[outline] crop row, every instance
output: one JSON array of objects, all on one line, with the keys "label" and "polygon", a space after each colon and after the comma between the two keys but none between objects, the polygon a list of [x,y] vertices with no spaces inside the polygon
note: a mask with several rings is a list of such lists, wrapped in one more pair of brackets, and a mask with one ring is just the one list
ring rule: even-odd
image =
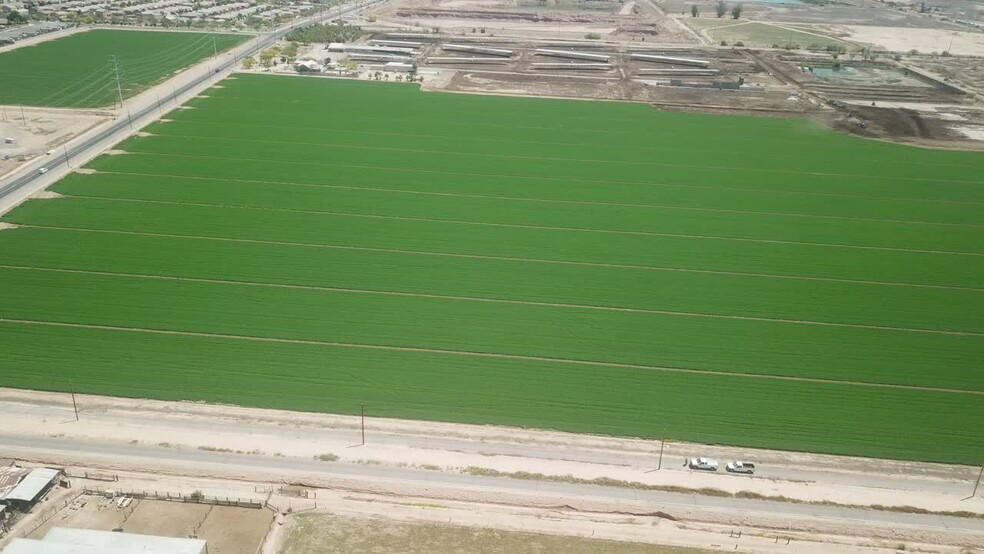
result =
[{"label": "crop row", "polygon": [[[340,413],[357,413],[362,401],[370,415],[526,426],[618,435],[694,440],[703,442],[884,457],[977,463],[984,451],[972,427],[958,423],[984,418],[984,405],[977,396],[913,390],[881,389],[835,384],[779,382],[762,379],[640,371],[617,368],[420,353],[373,351],[330,346],[272,343],[218,338],[154,335],[133,332],[58,328],[0,322],[0,336],[6,348],[0,365],[5,385],[46,390],[68,390],[68,379],[73,379],[76,390],[93,393],[178,400],[195,400]],[[50,352],[53,344],[65,356],[39,356],[38,352]]]},{"label": "crop row", "polygon": [[984,337],[923,334],[871,329],[798,325],[776,322],[684,317],[653,313],[598,310],[310,289],[0,268],[2,314],[5,318],[250,336],[283,339],[431,349],[638,365],[642,368],[661,367],[943,387],[981,390]]},{"label": "crop row", "polygon": [[535,263],[467,257],[425,256],[417,254],[313,247],[295,245],[221,241],[38,228],[19,228],[0,232],[0,259],[4,265],[280,284],[502,300],[678,312],[682,314],[766,318],[802,322],[832,323],[977,332],[984,333],[979,314],[984,312],[984,294],[973,291],[919,287],[896,287],[850,282],[822,282],[740,275],[647,270],[619,267]]},{"label": "crop row", "polygon": [[838,279],[871,282],[963,287],[979,290],[984,272],[984,256],[964,256],[699,238],[574,232],[562,230],[501,227],[444,222],[370,218],[328,214],[134,202],[80,197],[28,202],[5,217],[5,221],[44,226],[297,243],[343,247],[399,250],[454,255],[519,258],[535,261],[623,265],[654,270],[681,270],[745,273],[813,279]]}]

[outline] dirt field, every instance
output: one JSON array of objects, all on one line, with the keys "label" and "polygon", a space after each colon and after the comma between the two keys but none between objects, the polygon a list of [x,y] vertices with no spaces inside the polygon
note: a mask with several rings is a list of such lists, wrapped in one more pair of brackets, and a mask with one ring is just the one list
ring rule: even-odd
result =
[{"label": "dirt field", "polygon": [[269,510],[150,500],[134,499],[125,509],[118,509],[116,501],[97,496],[83,495],[31,534],[29,538],[40,539],[53,527],[107,530],[122,528],[124,532],[173,537],[187,537],[193,535],[207,541],[209,554],[253,554],[267,533],[273,516]]},{"label": "dirt field", "polygon": [[952,55],[969,56],[984,56],[984,33],[936,29],[916,29],[893,27],[859,26],[842,26],[845,39],[855,42],[873,44],[893,52],[907,52],[915,50],[921,53],[941,53],[948,50]]},{"label": "dirt field", "polygon": [[324,554],[360,552],[371,552],[377,554],[428,553],[465,553],[478,554],[511,553],[565,554],[577,552],[602,552],[608,554],[702,554],[710,551],[656,545],[547,535],[424,523],[406,523],[378,518],[353,518],[329,514],[300,514],[293,521],[280,554]]},{"label": "dirt field", "polygon": [[[108,112],[92,110],[71,110],[44,108],[23,108],[16,106],[0,106],[0,176],[12,171],[22,163],[38,156],[44,156],[46,152],[66,143],[112,117]],[[6,143],[5,138],[14,138],[14,143]]]}]

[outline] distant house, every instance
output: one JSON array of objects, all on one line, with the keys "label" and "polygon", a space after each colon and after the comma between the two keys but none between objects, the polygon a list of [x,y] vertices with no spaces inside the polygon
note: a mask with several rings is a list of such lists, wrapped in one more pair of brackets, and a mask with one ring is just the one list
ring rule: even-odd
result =
[{"label": "distant house", "polygon": [[317,62],[313,60],[301,60],[294,64],[295,69],[299,72],[303,72],[320,73],[323,69],[322,65]]}]

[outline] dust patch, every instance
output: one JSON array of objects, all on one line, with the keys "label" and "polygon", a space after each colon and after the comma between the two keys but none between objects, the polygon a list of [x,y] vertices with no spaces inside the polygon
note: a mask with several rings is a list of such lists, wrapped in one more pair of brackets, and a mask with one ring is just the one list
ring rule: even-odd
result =
[{"label": "dust patch", "polygon": [[16,229],[18,226],[14,224],[4,222],[0,222],[0,231],[7,229]]},{"label": "dust patch", "polygon": [[978,141],[984,141],[984,126],[953,126],[949,128],[956,131],[968,139]]},{"label": "dust patch", "polygon": [[100,173],[99,171],[94,169],[88,168],[79,168],[75,170],[75,172],[81,174],[93,174]]},{"label": "dust patch", "polygon": [[192,110],[197,108],[190,106],[189,106],[180,106],[179,105],[178,110]]},{"label": "dust patch", "polygon": [[147,137],[156,136],[152,133],[151,133],[143,131],[138,131],[138,132],[134,134],[138,137]]},{"label": "dust patch", "polygon": [[167,118],[162,118],[157,121],[159,122],[171,122],[175,120],[168,118]]},{"label": "dust patch", "polygon": [[203,94],[201,95],[196,96],[196,98],[212,98],[210,97],[212,96]]},{"label": "dust patch", "polygon": [[210,88],[220,89],[227,88],[222,85],[212,85],[214,86]]},{"label": "dust patch", "polygon": [[112,156],[117,155],[128,154],[128,152],[124,150],[116,149],[111,149],[104,152],[104,154]]},{"label": "dust patch", "polygon": [[52,199],[63,198],[64,196],[58,193],[46,190],[43,190],[31,196],[31,198],[40,199]]}]

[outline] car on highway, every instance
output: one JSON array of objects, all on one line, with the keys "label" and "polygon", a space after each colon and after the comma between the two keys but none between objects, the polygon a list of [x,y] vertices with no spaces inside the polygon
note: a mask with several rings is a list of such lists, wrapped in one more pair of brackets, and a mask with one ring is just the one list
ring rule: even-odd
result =
[{"label": "car on highway", "polygon": [[687,458],[684,465],[692,469],[712,471],[717,471],[719,466],[718,462],[713,459],[702,457],[698,457],[694,458]]},{"label": "car on highway", "polygon": [[48,169],[45,167],[43,167],[38,170],[39,175],[40,174],[44,174],[48,172]]},{"label": "car on highway", "polygon": [[755,464],[751,462],[745,461],[735,461],[729,462],[726,466],[726,471],[733,473],[737,473],[754,474],[755,470]]}]

